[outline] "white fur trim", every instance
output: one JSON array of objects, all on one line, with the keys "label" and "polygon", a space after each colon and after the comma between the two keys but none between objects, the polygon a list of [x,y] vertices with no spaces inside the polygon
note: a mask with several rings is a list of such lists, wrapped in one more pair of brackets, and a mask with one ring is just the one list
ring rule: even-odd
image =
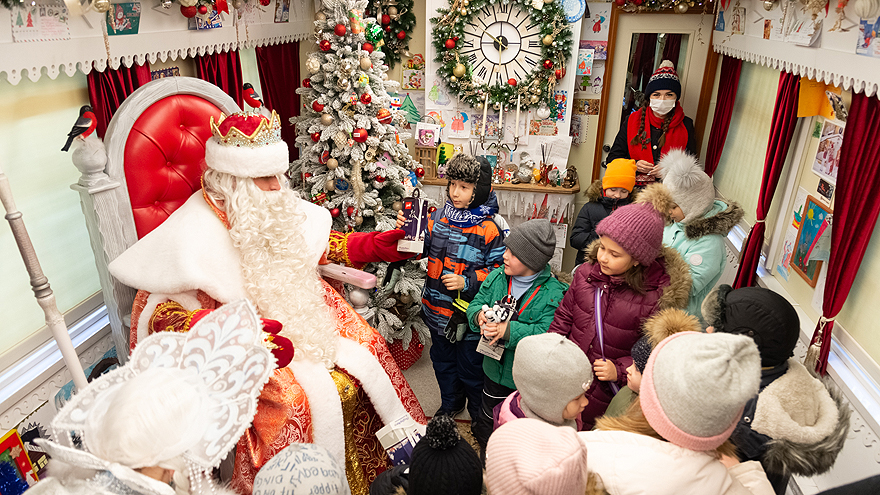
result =
[{"label": "white fur trim", "polygon": [[221,144],[216,137],[211,137],[206,144],[205,160],[208,167],[238,177],[253,178],[273,176],[284,173],[289,169],[289,151],[286,143],[282,141],[273,144],[252,148]]},{"label": "white fur trim", "polygon": [[337,343],[337,355],[336,364],[360,381],[381,420],[386,425],[402,417],[409,417],[408,413],[399,398],[385,370],[369,350],[355,342],[340,336]]},{"label": "white fur trim", "polygon": [[299,360],[295,359],[287,366],[292,370],[297,381],[302,388],[308,400],[310,411],[313,443],[325,448],[344,466],[345,460],[344,423],[340,398],[335,384],[329,372],[324,365],[311,360]]}]

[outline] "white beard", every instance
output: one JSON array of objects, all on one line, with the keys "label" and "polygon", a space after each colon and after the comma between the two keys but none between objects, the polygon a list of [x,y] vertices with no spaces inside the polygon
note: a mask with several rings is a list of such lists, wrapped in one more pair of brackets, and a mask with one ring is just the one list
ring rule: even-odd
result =
[{"label": "white beard", "polygon": [[242,272],[245,282],[245,290],[262,317],[279,321],[283,326],[281,335],[291,340],[295,349],[295,359],[308,358],[322,362],[330,369],[335,361],[337,334],[330,310],[323,297],[323,289],[316,266],[308,266],[305,261],[308,250],[304,237],[303,226],[306,216],[301,210],[299,195],[285,186],[279,191],[262,191],[250,179],[238,179],[235,190],[226,199],[225,207],[231,227],[229,232],[235,247],[240,251]]}]

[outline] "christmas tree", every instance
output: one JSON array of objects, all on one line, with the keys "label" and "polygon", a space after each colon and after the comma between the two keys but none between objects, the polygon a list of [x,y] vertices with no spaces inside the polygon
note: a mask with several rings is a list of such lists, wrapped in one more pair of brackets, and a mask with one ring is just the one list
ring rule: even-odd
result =
[{"label": "christmas tree", "polygon": [[[310,75],[297,90],[305,106],[303,115],[290,119],[296,126],[300,158],[292,163],[290,173],[294,186],[302,189],[306,198],[329,209],[334,219],[334,229],[341,231],[383,231],[395,228],[396,214],[401,208],[401,199],[409,195],[418,182],[415,171],[419,167],[402,142],[411,136],[399,133],[392,122],[404,123],[407,115],[389,109],[391,99],[388,92],[398,92],[400,83],[389,81],[383,53],[376,49],[383,44],[382,29],[374,20],[361,16],[368,0],[323,0],[323,8],[315,16],[315,31],[319,50],[309,54],[306,65]],[[420,297],[424,281],[426,261],[409,261],[390,269],[387,263],[376,263],[366,269],[376,274],[380,285],[371,297],[370,306],[377,311],[377,329],[389,341],[400,337],[407,349],[413,331],[418,332],[423,343],[430,337],[420,317]]]}]

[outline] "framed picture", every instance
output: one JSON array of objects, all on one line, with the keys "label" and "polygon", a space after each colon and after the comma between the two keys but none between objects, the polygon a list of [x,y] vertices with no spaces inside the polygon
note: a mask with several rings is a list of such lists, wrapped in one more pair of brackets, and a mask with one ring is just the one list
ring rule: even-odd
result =
[{"label": "framed picture", "polygon": [[802,220],[797,234],[795,246],[790,265],[793,270],[811,287],[815,287],[823,261],[810,261],[810,255],[819,239],[828,227],[831,214],[831,210],[814,197],[808,194],[802,215]]},{"label": "framed picture", "polygon": [[845,127],[839,123],[826,120],[822,128],[817,154],[811,168],[814,173],[826,181],[831,185],[836,185],[842,143]]}]

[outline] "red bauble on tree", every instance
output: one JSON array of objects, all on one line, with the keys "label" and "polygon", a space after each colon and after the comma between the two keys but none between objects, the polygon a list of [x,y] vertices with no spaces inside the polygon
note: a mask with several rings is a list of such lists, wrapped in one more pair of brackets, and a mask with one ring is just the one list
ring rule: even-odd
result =
[{"label": "red bauble on tree", "polygon": [[435,212],[436,212],[437,208],[435,206],[431,206],[430,208],[429,206],[429,213],[432,214]]},{"label": "red bauble on tree", "polygon": [[564,68],[559,68],[561,69],[556,69],[555,74],[556,79],[559,80],[560,80],[565,76],[566,72]]},{"label": "red bauble on tree", "polygon": [[626,4],[626,0],[615,0],[615,2],[618,6],[622,7]]},{"label": "red bauble on tree", "polygon": [[346,26],[340,23],[335,26],[334,31],[335,34],[340,37],[345,35],[347,30],[346,31]]},{"label": "red bauble on tree", "polygon": [[392,120],[392,116],[390,112],[387,108],[380,108],[377,113],[377,117],[380,123],[385,124],[389,124]]},{"label": "red bauble on tree", "polygon": [[397,38],[401,40],[405,39],[406,35],[406,32],[402,30],[397,33]]},{"label": "red bauble on tree", "polygon": [[382,183],[385,181],[385,177],[384,177],[380,175],[375,177],[375,181],[378,183]]},{"label": "red bauble on tree", "polygon": [[259,3],[263,6],[268,6],[271,2],[271,0],[259,0]]},{"label": "red bauble on tree", "polygon": [[447,39],[445,42],[445,47],[448,49],[454,49],[456,45],[456,44],[455,40],[451,39]]},{"label": "red bauble on tree", "polygon": [[553,66],[553,62],[551,61],[553,60],[547,59],[543,62],[543,67],[546,69],[551,69]]},{"label": "red bauble on tree", "polygon": [[354,212],[354,208],[353,206],[349,206],[346,211],[347,216],[351,217],[352,216]]},{"label": "red bauble on tree", "polygon": [[389,15],[385,14],[383,14],[381,18],[381,23],[382,25],[386,25],[390,24],[391,19]]},{"label": "red bauble on tree", "polygon": [[511,86],[516,86],[517,84],[517,83],[516,79],[512,78],[511,77],[508,81],[508,84]]},{"label": "red bauble on tree", "polygon": [[356,128],[352,133],[352,137],[356,142],[361,143],[365,142],[367,140],[368,134],[367,130],[363,128]]},{"label": "red bauble on tree", "polygon": [[324,105],[320,103],[317,100],[312,103],[312,109],[316,112],[320,112],[324,109]]},{"label": "red bauble on tree", "polygon": [[195,16],[198,12],[197,6],[193,5],[194,6],[187,6],[189,7],[181,6],[180,9],[181,13],[184,17],[191,18]]},{"label": "red bauble on tree", "polygon": [[425,172],[424,168],[420,167],[419,167],[415,169],[415,173],[418,178],[422,178],[425,174]]},{"label": "red bauble on tree", "polygon": [[310,78],[305,78],[304,80],[303,78],[302,85],[303,87],[310,88],[311,86],[311,82]]},{"label": "red bauble on tree", "polygon": [[330,154],[329,150],[324,150],[321,155],[320,155],[318,160],[320,164],[326,164],[329,158],[330,158]]},{"label": "red bauble on tree", "polygon": [[372,102],[371,101],[372,98],[370,94],[365,92],[366,93],[361,94],[360,96],[360,100],[364,105],[368,105]]},{"label": "red bauble on tree", "polygon": [[320,140],[321,134],[320,132],[315,132],[311,134],[311,138],[314,142],[318,142]]},{"label": "red bauble on tree", "polygon": [[198,13],[202,15],[204,15],[208,13],[208,7],[205,5],[203,4],[198,6]]},{"label": "red bauble on tree", "polygon": [[319,44],[320,49],[323,51],[328,51],[331,49],[331,45],[330,41],[326,40],[322,40]]},{"label": "red bauble on tree", "polygon": [[386,25],[384,28],[384,29],[386,32],[390,32],[391,27],[389,26],[391,25]]},{"label": "red bauble on tree", "polygon": [[374,49],[374,46],[370,43],[364,43],[362,46],[363,50],[367,51],[368,53],[372,53]]},{"label": "red bauble on tree", "polygon": [[331,217],[336,218],[340,215],[341,212],[339,208],[331,208],[330,211]]}]

